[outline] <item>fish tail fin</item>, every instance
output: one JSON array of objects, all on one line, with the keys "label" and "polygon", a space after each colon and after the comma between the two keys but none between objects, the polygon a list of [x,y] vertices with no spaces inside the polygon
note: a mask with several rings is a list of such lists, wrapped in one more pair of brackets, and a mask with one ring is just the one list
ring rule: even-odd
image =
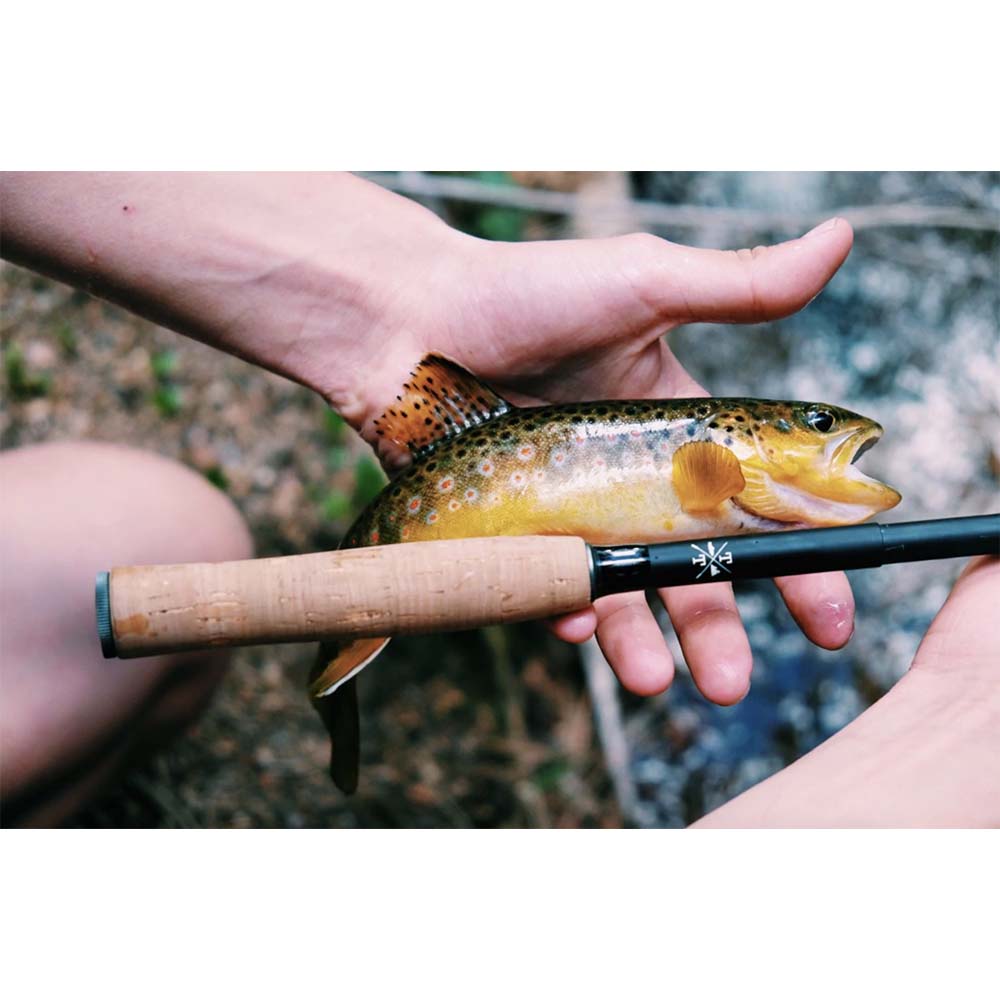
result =
[{"label": "fish tail fin", "polygon": [[316,660],[309,678],[309,691],[312,704],[317,711],[331,740],[330,775],[337,787],[346,794],[352,794],[357,787],[360,755],[360,731],[357,692],[357,675],[389,642],[388,638],[357,639],[347,643],[325,642],[320,644]]}]

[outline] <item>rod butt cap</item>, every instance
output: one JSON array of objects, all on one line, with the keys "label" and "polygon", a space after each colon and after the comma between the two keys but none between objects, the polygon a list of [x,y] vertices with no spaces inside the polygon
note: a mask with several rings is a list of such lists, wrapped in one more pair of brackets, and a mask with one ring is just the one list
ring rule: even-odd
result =
[{"label": "rod butt cap", "polygon": [[115,658],[117,654],[111,618],[110,601],[110,574],[106,571],[97,573],[95,585],[95,603],[97,630],[102,652],[104,658]]}]

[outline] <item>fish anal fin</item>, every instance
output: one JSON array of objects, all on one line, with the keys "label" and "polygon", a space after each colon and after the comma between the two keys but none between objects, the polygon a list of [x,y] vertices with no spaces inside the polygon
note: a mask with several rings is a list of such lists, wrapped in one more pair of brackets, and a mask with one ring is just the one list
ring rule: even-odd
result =
[{"label": "fish anal fin", "polygon": [[690,514],[708,514],[726,500],[735,496],[744,489],[745,481],[739,460],[731,450],[712,442],[688,442],[675,452],[672,465],[673,484],[683,510]]},{"label": "fish anal fin", "polygon": [[381,439],[409,449],[415,455],[443,440],[456,436],[469,426],[477,426],[507,412],[512,408],[509,403],[458,364],[439,355],[430,354],[424,357],[416,367],[394,403],[374,423],[376,435]]},{"label": "fish anal fin", "polygon": [[357,674],[378,655],[388,642],[389,638],[356,639],[347,643],[325,642],[320,644],[315,663],[309,677],[309,691],[312,703],[322,721],[331,741],[330,775],[337,787],[346,794],[351,794],[357,788],[360,756],[360,726],[357,695]]},{"label": "fish anal fin", "polygon": [[375,658],[389,642],[389,638],[362,638],[343,643],[333,642],[320,643],[317,659],[309,678],[309,694],[312,699],[321,699],[332,694],[350,678],[355,676]]}]

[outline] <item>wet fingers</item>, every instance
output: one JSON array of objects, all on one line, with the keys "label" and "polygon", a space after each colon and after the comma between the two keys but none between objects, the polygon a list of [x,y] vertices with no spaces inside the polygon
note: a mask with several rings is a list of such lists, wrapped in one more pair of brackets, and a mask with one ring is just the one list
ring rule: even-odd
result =
[{"label": "wet fingers", "polygon": [[731,585],[717,583],[665,589],[659,592],[677,634],[684,656],[696,685],[706,698],[721,705],[734,704],[743,698],[749,689],[752,659],[749,643],[737,609]]}]

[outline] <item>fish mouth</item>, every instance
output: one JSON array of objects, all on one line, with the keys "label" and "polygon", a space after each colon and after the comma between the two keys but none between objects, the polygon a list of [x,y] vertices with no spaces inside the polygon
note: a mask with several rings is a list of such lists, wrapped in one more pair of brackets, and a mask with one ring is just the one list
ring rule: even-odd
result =
[{"label": "fish mouth", "polygon": [[830,489],[825,499],[835,507],[843,507],[842,515],[847,515],[852,507],[855,514],[864,514],[856,519],[860,520],[896,506],[901,500],[900,494],[887,484],[865,474],[857,465],[860,458],[874,447],[883,435],[883,429],[879,424],[872,423],[865,426],[853,429],[831,443],[828,449],[830,460]]},{"label": "fish mouth", "polygon": [[879,425],[867,422],[842,432],[827,443],[822,456],[809,471],[801,470],[792,478],[777,478],[765,471],[755,476],[753,484],[734,500],[737,505],[760,517],[783,523],[785,527],[809,527],[834,526],[859,523],[900,503],[900,494],[886,484],[866,475],[855,463],[882,438],[883,430]]},{"label": "fish mouth", "polygon": [[839,471],[845,472],[879,441],[883,435],[883,428],[877,424],[851,430],[837,437],[828,445],[826,450],[833,468]]}]

